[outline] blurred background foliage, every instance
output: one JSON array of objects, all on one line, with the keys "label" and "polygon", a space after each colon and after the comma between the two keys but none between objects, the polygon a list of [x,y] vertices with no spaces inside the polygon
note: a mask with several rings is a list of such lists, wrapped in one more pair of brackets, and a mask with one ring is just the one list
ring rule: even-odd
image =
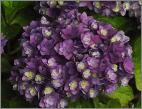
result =
[{"label": "blurred background foliage", "polygon": [[[1,57],[1,89],[1,104],[3,108],[14,108],[35,107],[39,107],[35,104],[31,103],[25,101],[24,97],[19,95],[17,91],[13,91],[11,86],[8,80],[9,74],[10,76],[10,71],[13,64],[13,60],[19,56],[20,56],[21,52],[20,51],[20,46],[18,40],[21,36],[23,30],[22,27],[29,24],[31,20],[39,20],[41,16],[34,9],[36,2],[30,1],[1,1],[1,31],[6,37],[9,40],[5,48],[5,52]],[[89,15],[93,16],[95,19],[111,24],[116,28],[125,32],[128,37],[129,35],[131,39],[130,42],[133,48],[133,58],[135,66],[134,73],[134,78],[130,81],[129,86],[125,87],[120,87],[115,91],[109,95],[105,95],[101,94],[95,98],[93,99],[85,99],[81,98],[77,101],[73,101],[69,103],[68,107],[81,108],[85,107],[86,108],[94,108],[92,107],[101,108],[108,108],[129,107],[133,107],[140,108],[141,106],[141,53],[141,34],[140,29],[137,28],[138,24],[138,23],[135,17],[130,18],[127,16],[122,17],[122,16],[109,17],[105,17],[95,13],[94,12],[87,9],[80,8],[79,11],[81,12],[85,11]]]}]

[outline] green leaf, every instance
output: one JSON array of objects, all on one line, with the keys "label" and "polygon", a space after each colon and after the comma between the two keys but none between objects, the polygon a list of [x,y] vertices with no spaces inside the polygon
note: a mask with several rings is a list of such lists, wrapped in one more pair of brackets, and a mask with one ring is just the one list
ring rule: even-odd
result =
[{"label": "green leaf", "polygon": [[117,99],[110,98],[110,97],[104,94],[99,94],[93,101],[95,109],[96,108],[116,108],[121,107],[119,100]]},{"label": "green leaf", "polygon": [[21,29],[20,25],[16,24],[12,24],[14,25],[3,25],[3,27],[1,29],[2,33],[3,32],[7,39],[11,39],[16,37],[19,33],[21,30]]},{"label": "green leaf", "polygon": [[[99,96],[97,97],[93,100],[94,106],[96,108],[106,108],[107,107],[106,103],[105,103],[102,101],[101,100]],[[104,99],[106,98],[104,97],[103,97]],[[106,100],[105,102],[107,102]]]},{"label": "green leaf", "polygon": [[120,87],[116,90],[113,92],[107,95],[110,97],[114,99],[116,99],[120,100],[121,106],[127,106],[128,103],[131,99],[132,101],[133,95],[133,94],[132,90],[130,86],[124,86],[126,87],[122,86]]},{"label": "green leaf", "polygon": [[118,99],[113,99],[109,100],[107,104],[107,108],[120,108],[121,106],[121,105]]},{"label": "green leaf", "polygon": [[133,52],[133,58],[135,67],[134,72],[135,79],[136,83],[136,86],[139,91],[141,91],[141,37],[138,37],[134,43]]},{"label": "green leaf", "polygon": [[78,99],[75,101],[73,101],[69,102],[67,109],[68,108],[93,108],[93,104],[92,99],[86,99],[86,100],[82,98],[83,99]]},{"label": "green leaf", "polygon": [[14,17],[18,11],[16,8],[5,7],[2,3],[2,14],[4,18],[2,19],[5,19],[6,24],[10,24],[11,21]]},{"label": "green leaf", "polygon": [[[32,6],[28,7],[26,6],[32,5],[30,4],[34,2],[23,2],[9,1],[5,1],[7,2],[3,2],[2,9],[3,9],[2,13],[3,11],[2,22],[2,26],[1,31],[5,34],[8,39],[12,39],[16,37],[19,33],[21,29],[22,31],[22,27],[28,24],[29,24],[30,21],[34,19],[35,15],[34,11]],[[28,8],[25,8],[26,7]]]},{"label": "green leaf", "polygon": [[22,27],[28,24],[29,24],[30,21],[34,19],[35,14],[33,10],[32,3],[34,2],[20,1],[3,1],[2,4],[2,26],[1,31],[5,34],[8,39],[12,39],[16,37],[20,32],[21,29],[22,31]]},{"label": "green leaf", "polygon": [[110,108],[108,107],[112,108],[121,107],[120,103],[118,99],[113,99],[106,95],[102,94],[100,94],[100,95],[93,99],[85,99],[87,100],[83,99],[80,99],[76,101],[72,102],[69,103],[68,108],[72,108],[70,107],[77,108],[95,108],[93,107],[98,108]]},{"label": "green leaf", "polygon": [[3,1],[2,4],[6,7],[16,9],[21,9],[26,7],[30,5],[31,5],[32,2],[26,1]]},{"label": "green leaf", "polygon": [[141,99],[139,99],[134,106],[136,107],[134,108],[140,108],[141,106]]},{"label": "green leaf", "polygon": [[111,24],[116,28],[120,28],[125,24],[126,20],[125,18],[120,16],[116,17],[108,17],[102,16],[98,14],[94,14],[96,15],[94,16],[97,20],[105,22]]},{"label": "green leaf", "polygon": [[18,24],[22,27],[29,24],[35,17],[34,11],[32,9],[26,8],[24,9],[22,9],[15,17],[11,23],[12,24]]},{"label": "green leaf", "polygon": [[7,24],[11,24],[11,23],[15,18],[19,12],[23,9],[24,9],[29,6],[34,2],[31,1],[3,1],[2,4],[2,12],[4,16],[5,20]]},{"label": "green leaf", "polygon": [[29,107],[27,108],[32,107],[28,102],[27,103],[25,99],[21,99],[21,97],[16,97],[18,96],[11,98],[9,102],[9,107],[12,108],[22,108],[20,107],[24,108],[22,107]]}]

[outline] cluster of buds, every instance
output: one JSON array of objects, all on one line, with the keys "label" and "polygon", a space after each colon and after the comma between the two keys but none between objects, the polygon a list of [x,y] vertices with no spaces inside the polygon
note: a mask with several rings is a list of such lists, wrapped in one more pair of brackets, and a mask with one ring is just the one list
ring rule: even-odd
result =
[{"label": "cluster of buds", "polygon": [[107,94],[112,92],[119,86],[123,85],[124,86],[128,85],[129,80],[133,77],[133,67],[134,69],[132,58],[132,49],[129,43],[129,37],[126,36],[123,31],[119,31],[110,25],[96,20],[92,17],[87,15],[85,12],[79,13],[77,9],[64,8],[62,9],[58,18],[51,22],[45,17],[41,17],[41,21],[32,21],[30,25],[23,28],[24,30],[21,40],[22,54],[21,59],[15,59],[14,64],[13,71],[12,69],[10,80],[13,86],[13,88],[19,91],[21,95],[25,95],[26,100],[31,101],[35,101],[32,99],[38,99],[40,107],[55,108],[55,107],[62,108],[68,105],[68,101],[76,99],[80,96],[87,98],[92,98],[96,97],[99,93],[103,93]]}]

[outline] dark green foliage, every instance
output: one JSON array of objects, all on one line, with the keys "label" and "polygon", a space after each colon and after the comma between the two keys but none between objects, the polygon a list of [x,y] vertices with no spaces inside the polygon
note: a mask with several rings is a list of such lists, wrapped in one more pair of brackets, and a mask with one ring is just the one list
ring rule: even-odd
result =
[{"label": "dark green foliage", "polygon": [[134,48],[133,49],[134,51],[133,58],[135,65],[135,70],[134,68],[135,76],[136,86],[139,91],[141,91],[141,51],[140,53],[141,49],[141,40],[140,36],[139,36],[134,43]]}]

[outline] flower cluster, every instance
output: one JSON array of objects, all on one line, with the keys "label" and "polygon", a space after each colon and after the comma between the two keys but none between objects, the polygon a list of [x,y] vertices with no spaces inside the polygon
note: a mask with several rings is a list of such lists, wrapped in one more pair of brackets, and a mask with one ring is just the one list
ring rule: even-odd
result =
[{"label": "flower cluster", "polygon": [[[89,9],[94,11],[96,13],[100,14],[104,16],[114,16],[119,15],[124,16],[128,15],[130,17],[135,17],[138,22],[141,23],[141,1],[83,1],[79,3],[79,7],[85,7]],[[141,28],[141,26],[139,23],[138,28]]]},{"label": "flower cluster", "polygon": [[132,17],[133,16],[140,19],[141,13],[141,5],[140,1],[109,1],[111,2],[105,1],[92,1],[94,2],[89,1],[87,2],[81,2],[79,3],[79,7],[86,7],[90,9],[90,10],[94,10],[97,13],[99,13],[105,16],[114,16],[118,14],[122,15],[122,16],[126,15],[127,12],[130,14],[128,15]]},{"label": "flower cluster", "polygon": [[40,14],[55,18],[56,17],[60,14],[61,10],[66,8],[69,9],[77,8],[78,6],[78,4],[74,1],[62,1],[64,0],[57,1],[51,0],[53,1],[41,1],[37,6],[38,9]]},{"label": "flower cluster", "polygon": [[87,98],[91,98],[95,97],[100,93],[110,93],[115,90],[118,86],[122,85],[124,86],[128,85],[129,80],[133,77],[133,67],[134,69],[131,53],[132,55],[132,49],[129,43],[129,37],[126,36],[123,31],[119,31],[111,26],[110,24],[106,24],[102,22],[96,21],[93,17],[89,16],[84,12],[80,13],[75,9],[66,8],[61,10],[60,14],[57,19],[52,22],[48,21],[47,17],[42,17],[40,21],[32,21],[29,26],[24,27],[24,32],[21,39],[22,55],[20,59],[15,59],[13,68],[10,79],[14,89],[18,90],[20,94],[25,96],[26,100],[31,101],[36,98],[39,102],[39,106],[42,107],[52,108],[59,107],[63,108],[68,105],[68,101],[76,99],[80,96]]},{"label": "flower cluster", "polygon": [[99,13],[105,16],[113,16],[118,15],[125,16],[128,11],[129,16],[131,17],[133,16],[139,19],[140,19],[141,13],[141,2],[139,1],[108,1],[110,2],[106,1],[86,1],[74,2],[76,1],[69,3],[71,2],[63,1],[59,2],[55,1],[49,1],[47,2],[40,2],[40,6],[39,13],[43,15],[47,15],[51,17],[53,17],[57,16],[61,9],[66,7],[67,8],[72,8],[85,7],[91,10],[93,10],[97,13]]},{"label": "flower cluster", "polygon": [[4,52],[4,47],[5,47],[8,40],[6,39],[5,38],[1,32],[1,38],[0,36],[1,43],[0,50],[0,54],[3,54]]}]

